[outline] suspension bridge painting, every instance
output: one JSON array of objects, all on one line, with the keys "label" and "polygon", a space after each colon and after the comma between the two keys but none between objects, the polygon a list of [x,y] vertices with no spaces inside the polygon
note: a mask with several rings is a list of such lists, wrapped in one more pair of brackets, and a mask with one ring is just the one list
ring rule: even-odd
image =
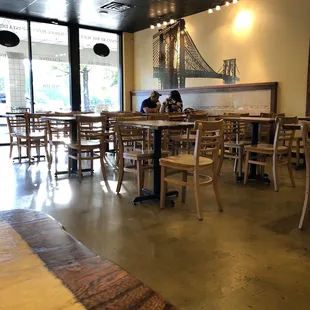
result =
[{"label": "suspension bridge painting", "polygon": [[223,80],[224,84],[232,84],[240,80],[237,76],[238,67],[237,69],[236,59],[228,59],[223,61],[223,64],[220,70],[216,72],[204,59],[201,55],[186,28],[184,19],[180,19],[175,23],[161,30],[153,36],[153,77],[158,78],[162,89],[186,88],[186,78],[210,78]]}]

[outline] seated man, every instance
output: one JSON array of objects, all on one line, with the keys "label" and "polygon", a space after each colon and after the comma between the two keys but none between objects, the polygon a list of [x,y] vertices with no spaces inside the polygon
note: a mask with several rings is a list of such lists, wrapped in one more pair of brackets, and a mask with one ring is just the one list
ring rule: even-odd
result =
[{"label": "seated man", "polygon": [[155,91],[153,91],[148,99],[145,99],[142,103],[140,110],[141,113],[157,113],[160,111],[161,105],[159,101],[159,97],[162,95]]}]

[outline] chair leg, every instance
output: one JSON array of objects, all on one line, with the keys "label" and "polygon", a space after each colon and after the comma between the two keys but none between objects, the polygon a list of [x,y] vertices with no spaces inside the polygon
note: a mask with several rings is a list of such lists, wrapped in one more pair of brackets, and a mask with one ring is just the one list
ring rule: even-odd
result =
[{"label": "chair leg", "polygon": [[31,144],[30,140],[27,140],[27,152],[28,164],[30,167],[31,161]]},{"label": "chair leg", "polygon": [[[56,175],[57,177],[58,168],[57,170],[58,160],[58,147],[59,146],[55,145],[55,168]],[[52,165],[52,152],[50,152],[50,162]]]},{"label": "chair leg", "polygon": [[142,162],[141,160],[137,160],[137,184],[138,192],[138,196],[142,196],[142,183],[141,185],[142,181]]},{"label": "chair leg", "polygon": [[[187,186],[182,186],[182,203],[185,203],[186,199],[186,196]],[[182,180],[183,182],[187,182],[187,171],[183,171],[182,174]]]},{"label": "chair leg", "polygon": [[217,180],[217,173],[214,169],[213,176],[213,183],[212,183],[215,194],[216,199],[219,211],[222,212],[223,212],[223,209],[221,201],[220,196]]},{"label": "chair leg", "polygon": [[299,167],[300,163],[300,141],[297,141],[296,144],[296,167]]},{"label": "chair leg", "polygon": [[309,188],[310,184],[309,175],[307,172],[306,183],[306,188],[304,202],[301,217],[299,223],[299,229],[304,229],[305,219],[306,221],[308,213],[309,205]]},{"label": "chair leg", "polygon": [[77,155],[78,153],[78,173],[80,183],[82,179],[82,162],[81,157],[82,153],[81,155],[81,150],[78,150]]},{"label": "chair leg", "polygon": [[292,163],[291,165],[291,160],[288,159],[288,163],[287,165],[290,179],[292,187],[295,187],[295,182],[293,172]]},{"label": "chair leg", "polygon": [[241,148],[239,148],[238,153],[238,175],[241,179],[242,175],[242,169],[243,153],[243,149]]},{"label": "chair leg", "polygon": [[166,196],[167,182],[165,182],[166,172],[166,168],[165,166],[161,166],[161,180],[160,197],[160,207],[162,210],[165,206]]},{"label": "chair leg", "polygon": [[12,158],[13,146],[13,139],[14,138],[10,137],[10,145],[9,158],[11,159]]},{"label": "chair leg", "polygon": [[[50,152],[48,163],[48,169],[50,172],[51,168],[53,159],[53,154],[52,156],[53,150],[52,144],[51,146],[50,144],[50,149],[49,154]],[[56,154],[56,145],[55,147],[55,156]]]},{"label": "chair leg", "polygon": [[90,165],[91,172],[91,176],[95,175],[94,174],[94,169],[93,160],[94,152],[92,149],[90,152],[90,157],[92,158],[91,161],[91,167]]},{"label": "chair leg", "polygon": [[101,169],[102,175],[105,181],[106,179],[107,181],[106,169],[104,161],[105,154],[105,150],[103,145],[103,148],[100,149],[100,159]]},{"label": "chair leg", "polygon": [[17,139],[17,145],[18,153],[19,163],[21,163],[21,145],[20,147],[21,140],[19,139]]},{"label": "chair leg", "polygon": [[194,191],[196,206],[196,210],[198,219],[201,220],[203,219],[202,209],[201,209],[199,193],[199,175],[198,171],[194,171]]},{"label": "chair leg", "polygon": [[48,149],[48,142],[46,141],[44,141],[45,154],[47,162],[49,162],[50,158],[50,155]]},{"label": "chair leg", "polygon": [[118,182],[116,190],[116,193],[119,194],[121,187],[123,179],[124,173],[124,160],[125,159],[121,158],[119,160],[119,165],[118,169],[119,173],[118,178]]},{"label": "chair leg", "polygon": [[278,179],[277,172],[278,174],[277,167],[277,156],[275,153],[273,156],[273,173],[274,185],[274,189],[277,193],[278,191]]},{"label": "chair leg", "polygon": [[225,153],[221,154],[220,159],[218,162],[217,172],[218,174],[219,175],[221,171],[224,159],[224,154]]},{"label": "chair leg", "polygon": [[250,152],[248,151],[246,151],[245,169],[244,176],[244,183],[246,186],[248,179],[249,164]]},{"label": "chair leg", "polygon": [[68,148],[68,177],[72,176],[71,175],[72,163],[72,158],[70,157],[71,153],[71,148]]},{"label": "chair leg", "polygon": [[234,163],[234,167],[233,170],[235,174],[237,171],[238,164],[238,160],[239,159],[235,158]]},{"label": "chair leg", "polygon": [[36,144],[36,148],[37,162],[40,162],[40,154],[41,156],[40,151],[40,142],[37,142]]}]

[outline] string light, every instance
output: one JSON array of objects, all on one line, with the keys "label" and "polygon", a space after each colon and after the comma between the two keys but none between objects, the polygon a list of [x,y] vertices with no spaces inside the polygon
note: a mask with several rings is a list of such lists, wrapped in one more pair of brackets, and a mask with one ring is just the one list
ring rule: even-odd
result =
[{"label": "string light", "polygon": [[210,8],[208,11],[209,14],[213,13],[213,10]]},{"label": "string light", "polygon": [[157,23],[157,27],[160,28],[161,27],[161,23]]},{"label": "string light", "polygon": [[218,11],[222,8],[218,5],[216,7],[217,12]]},{"label": "string light", "polygon": [[165,21],[163,23],[164,26],[167,26],[168,23]]},{"label": "string light", "polygon": [[174,19],[170,19],[170,24],[174,24],[175,22],[175,20]]},{"label": "string light", "polygon": [[237,4],[238,2],[238,0],[233,0],[233,4]]},{"label": "string light", "polygon": [[151,30],[152,29],[155,29],[155,26],[154,25],[150,25]]},{"label": "string light", "polygon": [[225,5],[227,6],[231,5],[230,4],[227,0]]}]

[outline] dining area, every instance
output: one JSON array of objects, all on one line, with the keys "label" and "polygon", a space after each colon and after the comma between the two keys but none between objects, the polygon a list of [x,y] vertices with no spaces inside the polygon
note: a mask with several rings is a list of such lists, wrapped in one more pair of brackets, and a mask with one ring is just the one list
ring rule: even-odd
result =
[{"label": "dining area", "polygon": [[[13,161],[30,169],[32,164],[43,164],[54,180],[69,179],[77,179],[82,183],[85,178],[92,180],[95,172],[94,165],[95,158],[100,160],[100,178],[109,185],[108,169],[112,168],[116,174],[117,183],[115,191],[116,198],[121,193],[124,179],[132,173],[135,178],[136,190],[131,197],[132,205],[137,206],[142,203],[154,202],[160,205],[160,209],[175,207],[176,213],[179,205],[179,195],[182,203],[186,205],[186,194],[193,189],[196,214],[199,220],[203,219],[202,205],[200,196],[204,185],[213,185],[213,192],[219,212],[225,210],[220,197],[221,189],[218,185],[223,166],[231,166],[231,176],[235,179],[234,183],[236,187],[251,185],[265,186],[265,190],[270,191],[272,187],[276,193],[281,191],[284,165],[292,187],[296,188],[294,172],[307,170],[307,124],[306,120],[274,113],[263,113],[259,116],[249,116],[249,114],[227,113],[223,115],[211,115],[203,111],[192,111],[188,113],[154,113],[144,114],[140,112],[104,112],[98,113],[73,112],[69,113],[9,113],[5,115],[7,121],[10,138],[9,156]],[[299,228],[304,228],[308,206],[307,187],[305,193],[305,203]],[[145,187],[145,178],[152,183]],[[58,168],[60,162],[62,170]]]}]

